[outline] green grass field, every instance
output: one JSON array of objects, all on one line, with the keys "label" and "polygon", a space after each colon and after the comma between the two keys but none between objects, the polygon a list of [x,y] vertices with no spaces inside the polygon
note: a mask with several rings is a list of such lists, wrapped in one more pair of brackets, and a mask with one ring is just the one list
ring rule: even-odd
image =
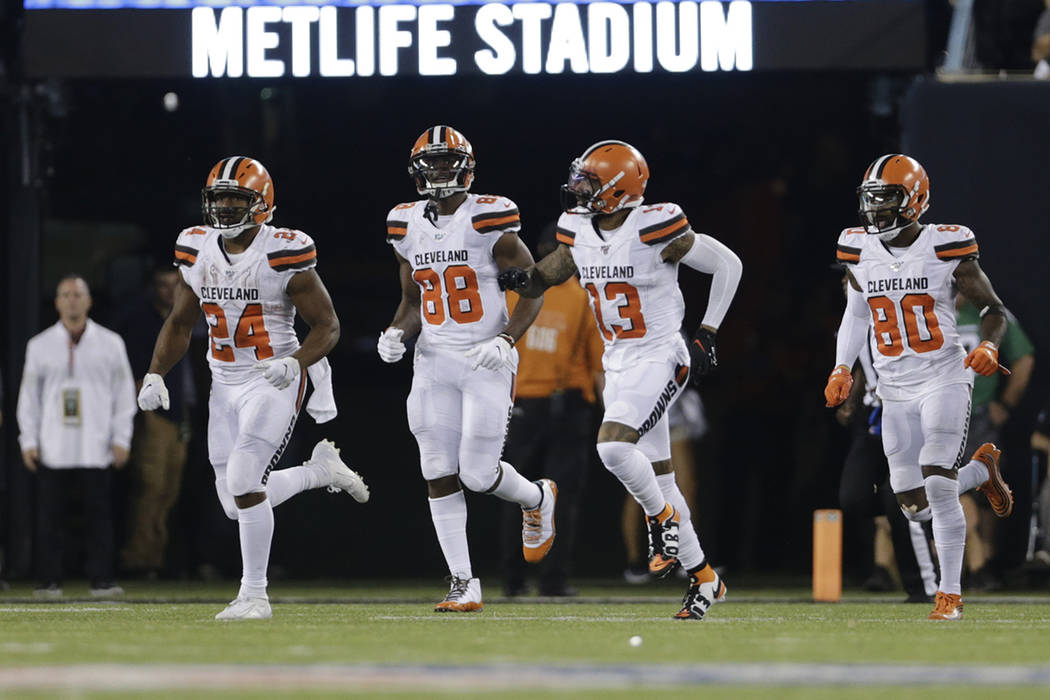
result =
[{"label": "green grass field", "polygon": [[[898,603],[900,596],[846,598],[838,604],[812,604],[805,589],[731,588],[728,602],[716,606],[701,624],[669,620],[678,607],[678,587],[583,586],[580,599],[557,602],[526,598],[508,602],[488,595],[484,612],[462,615],[432,613],[432,605],[444,593],[438,581],[432,585],[389,585],[307,586],[282,583],[271,586],[274,619],[220,624],[212,619],[235,590],[235,584],[132,584],[123,600],[105,602],[88,599],[86,586],[67,585],[64,601],[35,602],[27,585],[0,594],[0,696],[154,697],[304,695],[376,694],[385,697],[417,697],[448,693],[478,696],[623,697],[653,690],[722,697],[872,697],[890,692],[896,697],[982,697],[1008,690],[1016,697],[1046,697],[1050,692],[1050,595],[966,597],[966,619],[952,624],[925,621],[930,606]],[[644,638],[640,647],[627,643],[634,634]]]}]

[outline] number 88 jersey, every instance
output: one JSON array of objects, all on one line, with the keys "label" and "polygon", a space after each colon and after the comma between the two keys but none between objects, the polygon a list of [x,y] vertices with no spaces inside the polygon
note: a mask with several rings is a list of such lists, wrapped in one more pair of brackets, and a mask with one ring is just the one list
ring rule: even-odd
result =
[{"label": "number 88 jersey", "polygon": [[264,359],[286,357],[298,350],[299,344],[294,328],[295,308],[286,291],[287,284],[297,272],[315,267],[317,255],[313,240],[304,232],[262,225],[248,249],[237,255],[226,254],[220,233],[209,227],[186,228],[179,236],[175,248],[175,263],[185,281],[197,296],[210,329],[210,344],[207,357],[214,381],[238,385],[260,375],[253,364]]},{"label": "number 88 jersey", "polygon": [[873,365],[878,375],[878,395],[886,400],[906,400],[915,398],[933,388],[956,383],[972,383],[972,372],[964,367],[965,352],[956,329],[954,273],[961,261],[978,258],[978,246],[973,232],[964,226],[927,224],[908,248],[889,248],[860,228],[845,229],[839,236],[836,259],[846,264],[860,286],[871,313]]},{"label": "number 88 jersey", "polygon": [[509,319],[504,294],[498,287],[497,276],[499,271],[492,250],[503,233],[519,231],[521,226],[519,213],[515,203],[505,197],[469,194],[452,216],[432,218],[426,213],[427,199],[398,205],[388,213],[386,241],[412,266],[414,279],[421,289],[421,330],[418,346],[465,351],[476,344],[494,337],[504,330]]}]

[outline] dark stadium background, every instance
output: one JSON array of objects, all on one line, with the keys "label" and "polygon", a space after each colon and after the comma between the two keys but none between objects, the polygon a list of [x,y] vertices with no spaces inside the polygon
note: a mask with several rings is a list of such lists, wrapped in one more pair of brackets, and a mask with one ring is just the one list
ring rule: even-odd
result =
[{"label": "dark stadium background", "polygon": [[[250,154],[265,163],[276,181],[277,224],[306,230],[318,241],[319,267],[342,320],[342,338],[332,357],[341,414],[320,428],[304,416],[284,462],[298,463],[319,435],[333,438],[372,486],[372,502],[360,507],[344,496],[308,492],[276,510],[274,575],[439,578],[445,575],[404,410],[411,364],[384,365],[375,353],[375,342],[400,298],[394,261],[384,237],[384,215],[393,204],[417,198],[404,169],[410,145],[429,124],[455,125],[473,142],[478,164],[474,192],[506,194],[519,204],[529,245],[558,214],[558,191],[571,159],[594,141],[616,137],[639,147],[653,171],[646,200],[679,202],[697,231],[710,233],[737,251],[746,266],[739,294],[719,335],[720,370],[700,388],[712,429],[698,447],[700,537],[712,561],[734,571],[804,573],[809,569],[812,510],[835,505],[846,436],[823,405],[822,386],[831,366],[841,303],[838,273],[830,269],[837,232],[856,223],[854,190],[866,165],[880,153],[908,149],[931,173],[933,206],[925,220],[972,225],[982,246],[982,264],[1043,354],[1050,346],[1047,300],[1047,129],[1050,101],[1043,86],[940,84],[914,74],[831,70],[812,73],[420,78],[366,80],[21,80],[12,72],[0,78],[4,123],[4,289],[3,366],[6,457],[0,494],[2,576],[29,576],[31,483],[18,458],[14,410],[24,341],[55,319],[51,301],[56,280],[71,270],[87,276],[95,297],[94,319],[110,324],[139,296],[152,266],[167,261],[178,230],[199,222],[199,190],[211,165],[225,155]],[[235,526],[220,513],[202,441],[205,411],[199,407],[194,446],[174,520],[168,575],[191,575],[201,563],[213,563],[231,577],[240,571]],[[577,546],[577,576],[617,576],[624,564],[618,519],[624,491],[594,457]],[[1029,514],[1027,438],[1035,412],[1049,391],[1041,354],[1034,383],[1007,433],[1018,509],[1010,522],[1025,536]],[[469,527],[475,569],[490,579],[498,570],[494,499],[471,497]],[[694,328],[703,312],[706,289],[702,276],[683,268],[687,327]],[[34,208],[21,187],[23,140],[19,114],[31,116]],[[944,42],[945,17],[935,14],[928,28],[931,66]],[[172,113],[161,106],[165,92],[177,92],[181,105]],[[40,221],[39,266],[31,262],[36,215]],[[199,370],[205,345],[194,348]]]}]

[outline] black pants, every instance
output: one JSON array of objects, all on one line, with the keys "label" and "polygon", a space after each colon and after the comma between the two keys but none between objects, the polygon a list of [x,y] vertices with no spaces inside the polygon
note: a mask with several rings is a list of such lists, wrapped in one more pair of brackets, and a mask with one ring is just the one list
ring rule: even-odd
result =
[{"label": "black pants", "polygon": [[81,530],[84,538],[85,573],[91,582],[111,581],[113,576],[114,540],[111,495],[111,470],[94,468],[52,469],[42,465],[37,469],[37,544],[36,559],[38,576],[41,583],[61,582],[63,578],[63,543],[70,506],[74,502],[79,503],[83,514]]},{"label": "black pants", "polygon": [[[563,588],[570,573],[579,499],[586,479],[586,468],[595,443],[592,416],[595,407],[585,401],[579,391],[566,391],[544,398],[516,399],[514,406],[503,457],[528,479],[551,478],[557,483],[558,496],[555,514],[556,536],[553,548],[538,566],[540,594]],[[521,549],[521,509],[517,504],[505,503],[503,510],[502,527],[503,557],[506,588],[518,587],[524,583],[526,568]]]},{"label": "black pants", "polygon": [[900,509],[889,483],[889,468],[883,450],[881,438],[869,433],[867,418],[870,410],[858,408],[850,428],[852,437],[851,445],[844,464],[840,482],[839,501],[846,520],[859,527],[866,523],[869,527],[861,527],[861,545],[865,562],[872,561],[871,546],[873,532],[870,528],[871,517],[886,515],[889,521],[896,560],[904,589],[908,594],[923,595],[924,588],[911,539],[908,521]]}]

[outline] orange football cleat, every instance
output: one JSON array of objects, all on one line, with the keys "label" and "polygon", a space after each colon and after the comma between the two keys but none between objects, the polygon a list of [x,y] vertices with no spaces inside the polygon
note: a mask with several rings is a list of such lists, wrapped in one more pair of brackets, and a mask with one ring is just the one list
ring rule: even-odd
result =
[{"label": "orange football cleat", "polygon": [[929,620],[939,620],[950,621],[962,619],[963,605],[960,594],[951,594],[937,591],[935,601],[935,607],[928,617]]},{"label": "orange football cleat", "polygon": [[464,579],[453,576],[449,577],[451,583],[450,590],[444,599],[435,606],[435,612],[470,612],[481,611],[483,606],[480,582],[478,578]]},{"label": "orange football cleat", "polygon": [[1001,451],[993,443],[983,443],[972,456],[972,460],[978,460],[985,464],[989,473],[989,479],[976,488],[986,496],[995,515],[1002,518],[1010,515],[1013,507],[1012,491],[1003,479],[998,466]]},{"label": "orange football cleat", "polygon": [[530,563],[536,563],[542,560],[552,547],[555,536],[555,508],[558,491],[556,483],[550,479],[541,479],[535,482],[541,491],[542,497],[540,503],[535,509],[529,510],[523,509],[523,558]]}]

